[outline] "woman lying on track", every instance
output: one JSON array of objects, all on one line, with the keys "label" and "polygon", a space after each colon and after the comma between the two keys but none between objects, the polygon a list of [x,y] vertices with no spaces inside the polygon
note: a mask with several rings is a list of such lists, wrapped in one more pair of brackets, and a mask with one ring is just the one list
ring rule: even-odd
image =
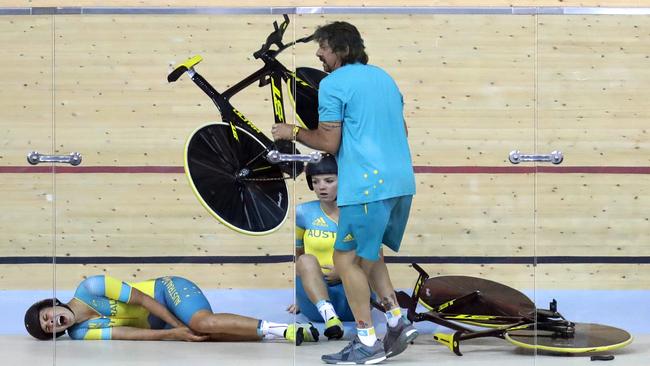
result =
[{"label": "woman lying on track", "polygon": [[80,283],[72,299],[67,303],[62,303],[57,299],[46,299],[32,305],[25,314],[25,326],[30,335],[38,339],[45,340],[63,335],[66,330],[71,338],[77,340],[169,340],[192,341],[254,341],[281,338],[300,344],[304,341],[318,341],[318,331],[309,324],[290,324],[274,323],[239,315],[213,312],[208,301],[196,284],[182,277],[163,277],[137,283],[127,283],[105,275],[88,277]]}]

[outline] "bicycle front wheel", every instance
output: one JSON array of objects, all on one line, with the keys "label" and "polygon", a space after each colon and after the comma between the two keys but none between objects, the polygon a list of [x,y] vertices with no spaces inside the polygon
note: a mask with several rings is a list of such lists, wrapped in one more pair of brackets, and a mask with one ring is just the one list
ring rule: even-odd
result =
[{"label": "bicycle front wheel", "polygon": [[287,218],[288,210],[288,194],[284,177],[279,167],[268,162],[265,158],[267,151],[266,146],[255,136],[248,131],[238,127],[233,127],[229,122],[214,122],[198,128],[189,137],[185,146],[184,169],[194,193],[206,210],[224,225],[238,232],[250,235],[265,235],[277,230]]},{"label": "bicycle front wheel", "polygon": [[565,337],[557,336],[554,332],[537,329],[532,325],[527,329],[508,331],[505,334],[505,339],[518,346],[523,348],[534,349],[554,353],[588,353],[608,351],[624,347],[632,342],[632,336],[625,330],[605,325],[588,323],[575,323],[574,335],[570,337]]}]

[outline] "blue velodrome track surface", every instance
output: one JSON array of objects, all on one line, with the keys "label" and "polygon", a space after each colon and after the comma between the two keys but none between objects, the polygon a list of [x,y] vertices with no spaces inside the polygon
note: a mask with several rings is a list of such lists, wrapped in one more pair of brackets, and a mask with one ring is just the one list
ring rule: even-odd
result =
[{"label": "blue velodrome track surface", "polygon": [[[558,309],[567,319],[578,322],[601,323],[625,329],[633,334],[650,334],[650,291],[634,290],[615,291],[601,290],[540,290],[536,291],[524,290],[525,294],[535,301],[538,307],[547,308],[550,301],[555,298],[558,303]],[[277,322],[307,322],[302,315],[295,317],[285,311],[286,307],[293,302],[293,289],[203,289],[215,312],[229,312]],[[52,290],[6,290],[0,292],[0,335],[27,335],[22,324],[25,310],[34,302],[52,295]],[[440,331],[439,326],[426,322],[416,324],[423,334]],[[383,333],[385,328],[384,316],[376,310],[373,314],[378,333]],[[73,291],[59,291],[56,296],[62,301],[68,301],[73,295]],[[353,329],[354,323],[346,323],[346,333]],[[322,324],[314,324],[318,327],[322,330]]]}]

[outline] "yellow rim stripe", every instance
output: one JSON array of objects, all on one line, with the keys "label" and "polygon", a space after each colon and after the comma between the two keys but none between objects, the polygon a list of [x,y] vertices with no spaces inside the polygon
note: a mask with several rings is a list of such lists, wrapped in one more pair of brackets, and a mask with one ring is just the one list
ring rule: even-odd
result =
[{"label": "yellow rim stripe", "polygon": [[505,339],[517,346],[528,349],[534,349],[560,353],[581,353],[596,352],[607,351],[617,349],[625,346],[631,343],[633,339],[633,337],[623,342],[617,344],[605,346],[596,347],[566,348],[549,346],[537,345],[533,345],[525,343],[512,339],[506,331],[505,335]]}]

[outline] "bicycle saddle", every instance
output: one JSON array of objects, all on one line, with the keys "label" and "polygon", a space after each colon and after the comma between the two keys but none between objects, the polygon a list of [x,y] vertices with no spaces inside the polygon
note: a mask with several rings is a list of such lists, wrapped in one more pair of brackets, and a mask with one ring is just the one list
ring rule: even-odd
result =
[{"label": "bicycle saddle", "polygon": [[197,55],[176,66],[174,70],[169,74],[167,78],[168,82],[174,82],[179,79],[182,74],[190,69],[202,61],[202,57],[199,55]]}]

